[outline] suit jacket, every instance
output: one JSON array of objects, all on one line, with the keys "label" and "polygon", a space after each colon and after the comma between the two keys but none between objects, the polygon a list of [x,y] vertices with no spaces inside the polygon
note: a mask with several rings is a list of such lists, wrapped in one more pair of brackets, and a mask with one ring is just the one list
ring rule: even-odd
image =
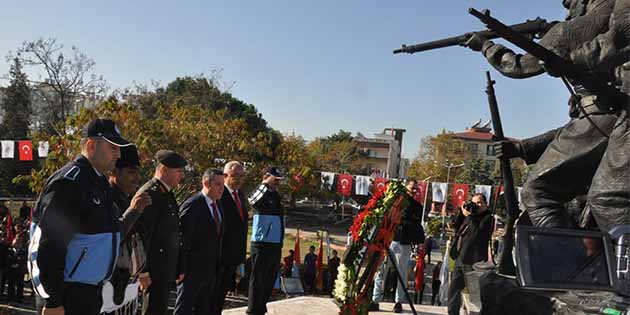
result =
[{"label": "suit jacket", "polygon": [[152,281],[174,281],[177,273],[177,263],[180,245],[179,232],[179,222],[177,202],[172,192],[168,191],[162,183],[154,177],[139,189],[140,192],[148,192],[152,201],[151,205],[145,208],[139,220],[143,234],[144,245],[147,252],[147,259],[145,271],[149,271]]},{"label": "suit jacket", "polygon": [[220,200],[223,211],[225,231],[223,242],[223,247],[221,255],[221,263],[226,266],[235,266],[245,261],[247,243],[248,223],[248,211],[247,200],[239,189],[238,194],[244,214],[244,221],[240,216],[238,208],[228,189],[226,187]]},{"label": "suit jacket", "polygon": [[[200,275],[203,277],[214,277],[217,271],[219,260],[221,244],[221,237],[217,232],[217,227],[210,211],[204,195],[200,192],[187,199],[181,206],[180,211],[182,246],[180,253],[179,270],[180,274],[190,274]],[[221,232],[226,230],[226,226],[222,223]],[[220,202],[216,202],[219,207],[219,212],[222,213]],[[222,215],[222,222],[226,221]]]}]

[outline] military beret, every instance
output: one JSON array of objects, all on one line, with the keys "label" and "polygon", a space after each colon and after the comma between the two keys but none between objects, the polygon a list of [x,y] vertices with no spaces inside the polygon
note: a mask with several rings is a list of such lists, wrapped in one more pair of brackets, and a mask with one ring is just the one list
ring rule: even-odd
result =
[{"label": "military beret", "polygon": [[183,168],[188,164],[186,160],[180,155],[174,151],[170,150],[159,150],[155,155],[155,160],[159,163],[167,167],[172,168]]},{"label": "military beret", "polygon": [[125,167],[140,167],[140,162],[137,148],[134,144],[129,146],[121,147],[121,157],[117,160],[116,165],[116,169],[121,169]]}]

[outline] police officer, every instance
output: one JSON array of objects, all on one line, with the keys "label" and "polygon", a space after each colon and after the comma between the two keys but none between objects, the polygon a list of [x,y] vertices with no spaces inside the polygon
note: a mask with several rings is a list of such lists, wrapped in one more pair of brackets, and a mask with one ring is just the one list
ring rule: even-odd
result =
[{"label": "police officer", "polygon": [[249,201],[254,211],[251,242],[251,254],[252,268],[249,285],[248,305],[247,314],[261,315],[267,312],[266,305],[274,286],[280,268],[281,252],[284,235],[284,213],[281,203],[281,196],[277,190],[282,176],[276,167],[269,167],[263,177],[262,184],[249,196]]},{"label": "police officer", "polygon": [[[101,302],[98,286],[111,275],[116,261],[121,236],[117,213],[114,206],[110,188],[104,174],[113,169],[116,161],[120,156],[120,147],[129,146],[129,142],[122,138],[119,130],[113,121],[106,119],[96,119],[85,125],[82,130],[81,155],[54,173],[46,181],[36,204],[33,219],[28,267],[33,281],[33,287],[40,298],[39,305],[43,304],[41,314],[99,314]],[[134,195],[129,211],[133,212],[142,198]]]},{"label": "police officer", "polygon": [[139,220],[143,234],[147,256],[146,267],[140,277],[140,287],[144,294],[143,301],[142,314],[162,315],[166,314],[169,296],[169,290],[173,281],[176,280],[177,266],[180,245],[179,228],[179,209],[172,189],[176,188],[184,177],[184,167],[188,164],[182,156],[171,150],[159,150],[154,157],[157,163],[154,177],[140,188],[138,192],[148,192],[153,203],[144,212]]}]

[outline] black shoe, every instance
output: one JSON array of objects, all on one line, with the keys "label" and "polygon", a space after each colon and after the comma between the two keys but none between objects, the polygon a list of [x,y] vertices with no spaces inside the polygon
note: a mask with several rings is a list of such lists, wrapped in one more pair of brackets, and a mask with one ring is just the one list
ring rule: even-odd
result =
[{"label": "black shoe", "polygon": [[398,303],[395,303],[393,310],[394,313],[402,313],[403,308],[402,307],[401,303],[400,302],[396,302]]},{"label": "black shoe", "polygon": [[374,302],[370,303],[370,304],[368,308],[368,311],[377,311],[381,310],[379,308],[379,303],[375,302]]}]

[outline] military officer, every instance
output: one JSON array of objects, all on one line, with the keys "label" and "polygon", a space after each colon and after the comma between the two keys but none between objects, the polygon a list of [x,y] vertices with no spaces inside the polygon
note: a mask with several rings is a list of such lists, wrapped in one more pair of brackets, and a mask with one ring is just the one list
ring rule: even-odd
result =
[{"label": "military officer", "polygon": [[157,163],[154,177],[140,188],[138,192],[148,192],[153,203],[143,213],[138,222],[140,223],[147,253],[147,260],[145,270],[140,276],[140,286],[144,293],[143,300],[142,314],[165,315],[167,310],[170,286],[176,278],[178,257],[180,246],[178,205],[172,190],[177,187],[184,176],[184,167],[188,164],[182,156],[171,150],[160,150],[154,155]]}]

